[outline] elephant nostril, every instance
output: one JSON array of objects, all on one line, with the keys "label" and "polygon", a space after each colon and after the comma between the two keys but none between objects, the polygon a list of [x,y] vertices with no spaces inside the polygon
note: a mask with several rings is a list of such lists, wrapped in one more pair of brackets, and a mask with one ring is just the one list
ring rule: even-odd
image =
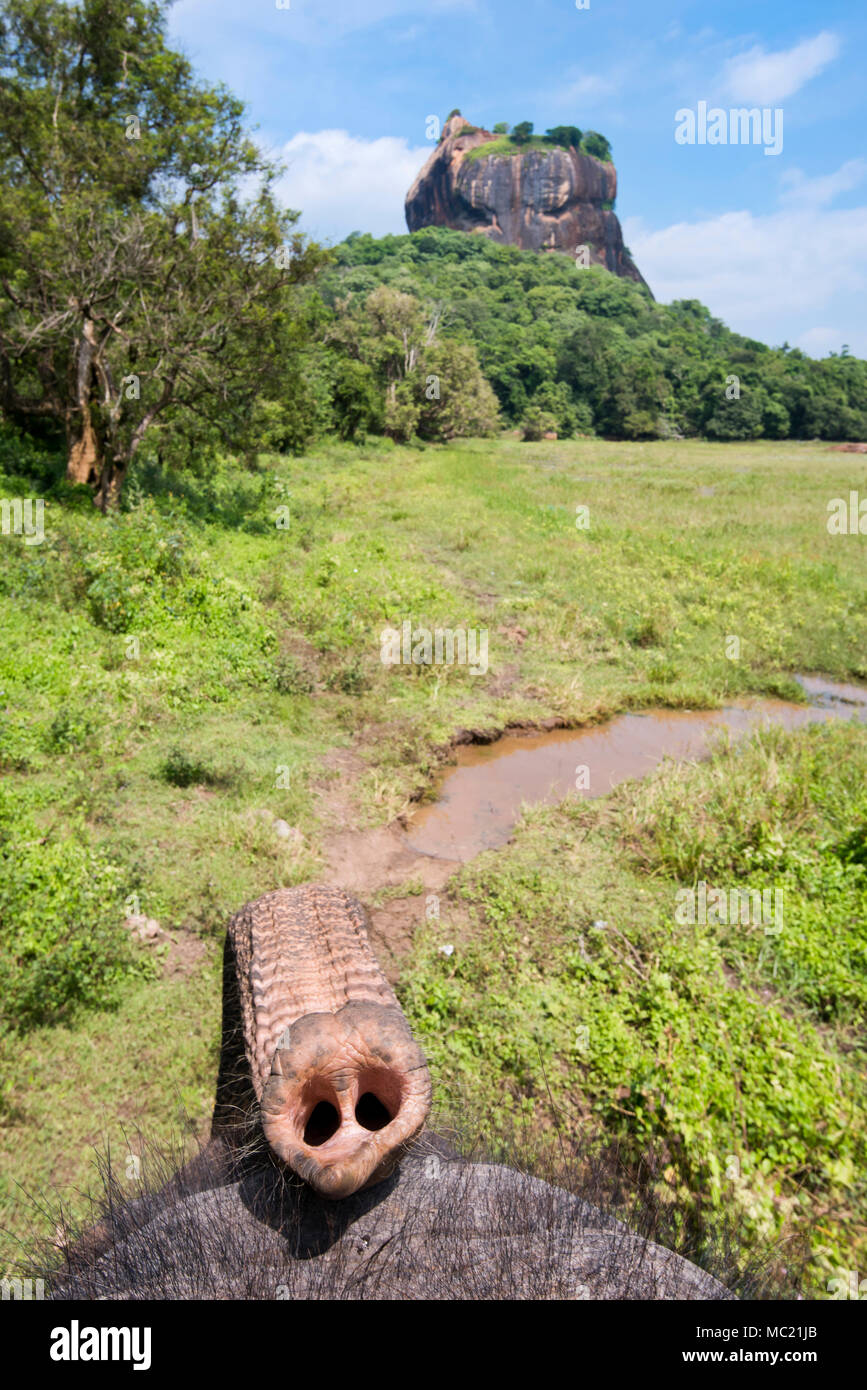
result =
[{"label": "elephant nostril", "polygon": [[335,1134],[340,1125],[340,1118],[339,1113],[335,1107],[326,1101],[320,1101],[313,1109],[306,1123],[303,1136],[304,1142],[310,1146],[318,1146],[323,1144]]},{"label": "elephant nostril", "polygon": [[366,1092],[359,1098],[355,1111],[355,1117],[359,1124],[366,1129],[373,1131],[380,1130],[390,1123],[392,1117],[384,1104],[371,1092]]}]

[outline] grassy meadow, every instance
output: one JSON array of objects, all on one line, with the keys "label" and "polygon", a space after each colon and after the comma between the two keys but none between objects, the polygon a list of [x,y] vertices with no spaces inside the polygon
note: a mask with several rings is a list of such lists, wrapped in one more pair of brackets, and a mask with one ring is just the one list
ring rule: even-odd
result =
[{"label": "grassy meadow", "polygon": [[[248,898],[321,872],[328,834],[388,824],[428,791],[456,733],[560,721],[575,726],[641,707],[705,708],[760,694],[802,699],[794,672],[867,682],[867,570],[864,537],[827,534],[827,502],[867,486],[867,458],[808,443],[610,442],[586,439],[529,444],[511,437],[424,447],[328,444],[301,458],[261,457],[253,469],[231,460],[204,475],[171,476],[141,462],[118,515],[102,517],[82,490],[39,484],[6,452],[0,495],[46,497],[44,543],[0,536],[3,643],[0,659],[0,1011],[0,1216],[6,1264],[40,1213],[25,1196],[56,1187],[80,1210],[97,1147],[124,1154],[136,1127],[159,1139],[183,1122],[205,1133],[219,1055],[219,956],[226,916]],[[698,765],[671,765],[598,801],[529,809],[511,844],[463,866],[442,893],[442,921],[427,924],[419,888],[418,930],[396,973],[401,999],[432,1060],[440,1115],[457,1115],[495,1143],[499,1124],[524,1123],[544,1145],[575,1132],[616,1138],[628,1163],[653,1146],[662,1156],[654,1191],[700,1234],[708,1211],[738,1215],[746,1256],[773,1247],[790,1290],[821,1291],[835,1272],[859,1267],[867,1252],[867,1143],[863,1021],[867,976],[867,731],[838,724],[791,734],[767,731]],[[677,889],[699,881],[786,887],[786,927],[779,940],[744,927],[680,926],[673,915]],[[409,619],[414,626],[487,628],[489,668],[383,666],[379,632]],[[132,911],[158,920],[166,935],[144,945],[121,926]],[[300,832],[280,839],[274,817]]]}]

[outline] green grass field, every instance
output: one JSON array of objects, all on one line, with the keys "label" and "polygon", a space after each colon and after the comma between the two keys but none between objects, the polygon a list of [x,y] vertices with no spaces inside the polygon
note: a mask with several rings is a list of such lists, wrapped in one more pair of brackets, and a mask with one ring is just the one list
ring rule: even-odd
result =
[{"label": "green grass field", "polygon": [[[121,1152],[136,1125],[158,1139],[177,1126],[180,1109],[203,1130],[213,1093],[219,1033],[218,957],[226,915],[254,894],[316,877],[336,803],[348,830],[386,824],[427,789],[457,729],[496,729],[554,718],[576,725],[642,706],[711,707],[738,697],[770,693],[800,699],[793,672],[867,681],[867,572],[864,537],[827,534],[827,502],[867,485],[867,460],[816,444],[616,443],[588,440],[527,444],[507,438],[424,448],[327,446],[302,459],[261,459],[257,472],[230,463],[202,478],[161,477],[141,466],[120,516],[106,520],[67,488],[47,492],[45,543],[0,536],[4,643],[0,660],[2,1089],[0,1093],[0,1223],[20,1238],[35,1217],[22,1195],[58,1184],[75,1208],[100,1144]],[[552,1100],[563,1129],[618,1136],[628,1158],[660,1145],[667,1161],[658,1182],[688,1222],[708,1207],[744,1216],[749,1250],[785,1239],[809,1243],[808,1288],[863,1260],[867,1216],[863,1010],[867,981],[867,734],[862,726],[759,735],[743,755],[724,747],[700,767],[669,766],[591,806],[577,800],[529,811],[510,846],[468,864],[446,887],[442,911],[456,954],[444,958],[421,906],[415,944],[400,957],[398,990],[436,1070],[441,1113],[459,1110],[492,1137],[501,1116],[541,1116],[540,1143],[551,1133]],[[675,891],[698,880],[786,884],[787,928],[777,943],[737,928],[681,927],[674,919]],[[489,668],[483,677],[459,667],[383,667],[379,632],[409,619],[415,626],[488,628]],[[120,922],[135,907],[170,933],[158,949],[131,943]],[[2,496],[34,496],[33,483],[6,473]],[[277,839],[271,818],[286,819],[304,838]]]}]

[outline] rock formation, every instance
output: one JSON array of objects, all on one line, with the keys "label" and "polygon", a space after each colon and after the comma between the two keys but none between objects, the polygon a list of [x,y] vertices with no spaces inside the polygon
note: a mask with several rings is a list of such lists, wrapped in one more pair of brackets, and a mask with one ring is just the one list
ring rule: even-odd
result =
[{"label": "rock formation", "polygon": [[619,220],[609,206],[616,197],[617,177],[614,165],[574,150],[529,148],[516,153],[496,153],[468,159],[467,154],[499,139],[494,133],[473,127],[458,113],[447,121],[440,141],[414,181],[404,204],[409,231],[433,225],[480,233],[494,240],[536,251],[557,250],[576,257],[579,247],[587,246],[590,265],[598,265],[623,278],[645,283],[624,247]]}]

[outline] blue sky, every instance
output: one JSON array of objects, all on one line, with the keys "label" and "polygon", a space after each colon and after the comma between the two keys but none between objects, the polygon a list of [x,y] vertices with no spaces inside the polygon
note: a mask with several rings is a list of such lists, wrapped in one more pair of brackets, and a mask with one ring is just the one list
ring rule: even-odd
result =
[{"label": "blue sky", "polygon": [[[476,125],[533,120],[537,131],[560,122],[600,130],[612,144],[619,182],[617,209],[627,242],[658,300],[696,296],[733,328],[775,345],[786,340],[818,357],[845,344],[867,358],[867,84],[867,7],[849,0],[704,3],[591,0],[585,10],[566,0],[295,0],[279,9],[280,0],[177,0],[170,17],[170,36],[208,80],[222,80],[245,101],[264,145],[281,153],[288,166],[280,191],[287,205],[301,210],[303,228],[324,241],[336,241],[354,229],[380,234],[405,231],[403,196],[433,146],[425,137],[427,118],[457,108]],[[710,106],[782,109],[782,152],[767,156],[761,145],[677,144],[675,113],[703,101]]]}]

